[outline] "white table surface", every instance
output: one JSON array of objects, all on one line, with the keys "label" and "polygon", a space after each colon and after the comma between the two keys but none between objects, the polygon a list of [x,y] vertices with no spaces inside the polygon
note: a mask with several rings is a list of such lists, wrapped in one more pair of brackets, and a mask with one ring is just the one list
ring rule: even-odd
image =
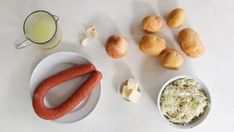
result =
[{"label": "white table surface", "polygon": [[[234,58],[232,54],[234,49],[234,15],[233,0],[143,0],[62,0],[57,1],[47,0],[0,0],[0,57],[1,61],[0,78],[0,131],[5,132],[21,131],[28,132],[54,131],[59,132],[65,131],[70,132],[74,131],[87,132],[153,132],[186,131],[195,132],[200,131],[213,132],[217,132],[225,130],[230,132],[234,130],[234,86],[233,76]],[[29,94],[29,81],[32,70],[41,59],[48,55],[60,51],[73,51],[87,56],[104,74],[102,91],[100,100],[96,108],[88,117],[81,121],[71,124],[59,124],[43,120],[37,117],[33,111]],[[191,59],[187,58],[183,67],[178,71],[174,71],[166,70],[160,66],[158,58],[151,57],[143,55],[138,49],[136,43],[143,34],[138,27],[141,20],[144,16],[155,14],[165,16],[172,8],[181,7],[186,10],[186,22],[185,26],[193,27],[200,35],[206,47],[206,53],[201,57],[197,59]],[[157,93],[164,82],[174,76],[181,74],[193,75],[204,81],[210,90],[212,98],[212,109],[207,119],[200,125],[192,129],[181,130],[168,125],[160,116],[156,104]],[[45,9],[60,17],[59,21],[63,30],[63,41],[59,46],[51,50],[46,50],[33,46],[20,50],[14,48],[13,43],[17,38],[23,34],[22,29],[23,19],[31,12],[39,9]],[[128,54],[124,59],[114,60],[108,57],[105,52],[103,45],[105,39],[109,34],[119,33],[126,37],[129,42],[129,50]],[[143,96],[137,104],[133,104],[125,103],[117,92],[117,88],[120,83],[131,76],[133,76],[141,81],[143,93]],[[81,48],[78,41],[78,35],[82,30],[82,23],[89,22],[96,24],[99,32],[99,38],[91,41],[86,47]],[[173,36],[177,32],[171,30],[165,26],[160,34],[166,38],[169,47],[179,48],[175,41]]]}]

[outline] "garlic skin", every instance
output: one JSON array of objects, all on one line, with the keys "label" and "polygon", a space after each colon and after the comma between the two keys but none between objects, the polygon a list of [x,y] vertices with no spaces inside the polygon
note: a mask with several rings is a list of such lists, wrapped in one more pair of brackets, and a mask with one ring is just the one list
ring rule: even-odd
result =
[{"label": "garlic skin", "polygon": [[127,53],[128,49],[128,43],[124,38],[119,35],[112,35],[106,40],[105,47],[106,51],[109,56],[113,58],[120,58],[124,57]]}]

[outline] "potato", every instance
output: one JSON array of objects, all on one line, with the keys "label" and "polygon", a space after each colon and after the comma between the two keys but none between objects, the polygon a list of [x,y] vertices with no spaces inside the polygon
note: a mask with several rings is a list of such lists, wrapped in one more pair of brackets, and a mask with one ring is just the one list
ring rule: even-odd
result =
[{"label": "potato", "polygon": [[165,50],[161,53],[160,57],[160,61],[163,67],[167,68],[168,69],[176,70],[180,68],[182,65],[184,61],[184,59],[182,55],[176,50],[171,48],[169,48]]},{"label": "potato", "polygon": [[183,50],[186,55],[192,58],[195,58],[200,56],[204,53],[205,49],[199,36],[198,33],[193,30],[194,29],[188,28],[186,28],[179,32],[178,39],[178,41],[182,50]]},{"label": "potato", "polygon": [[148,35],[144,35],[141,39],[139,45],[139,49],[144,53],[148,55],[154,56],[158,56],[166,47],[166,41],[162,38],[153,34],[146,34]]},{"label": "potato", "polygon": [[155,32],[159,32],[163,25],[163,22],[159,16],[147,16],[143,19],[142,24],[142,29],[147,32],[153,33]]},{"label": "potato", "polygon": [[178,8],[176,9],[175,9],[171,12],[169,14],[167,18],[167,25],[171,28],[176,28],[180,27],[183,23],[184,21],[185,13],[183,9]]}]

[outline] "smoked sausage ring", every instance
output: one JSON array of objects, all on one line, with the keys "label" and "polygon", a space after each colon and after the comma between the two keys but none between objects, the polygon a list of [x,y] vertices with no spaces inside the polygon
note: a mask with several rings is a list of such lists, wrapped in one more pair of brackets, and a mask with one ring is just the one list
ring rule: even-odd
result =
[{"label": "smoked sausage ring", "polygon": [[[57,119],[68,113],[74,109],[85,97],[89,95],[92,90],[97,86],[100,81],[102,77],[102,75],[98,70],[97,72],[95,68],[93,65],[89,64],[83,64],[85,65],[76,66],[63,71],[56,74],[50,77],[45,80],[38,86],[33,95],[33,100],[32,102],[35,113],[40,117],[47,120],[52,120]],[[64,82],[86,74],[91,74],[89,78],[78,88],[77,89],[68,99],[58,106],[54,108],[47,108],[44,103],[44,98],[48,91],[54,87],[55,86],[60,84]]]}]

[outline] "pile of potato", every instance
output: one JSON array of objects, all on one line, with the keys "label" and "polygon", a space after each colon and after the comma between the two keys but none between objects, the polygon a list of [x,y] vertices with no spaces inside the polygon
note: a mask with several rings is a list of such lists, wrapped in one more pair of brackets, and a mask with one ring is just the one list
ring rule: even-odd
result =
[{"label": "pile of potato", "polygon": [[[158,16],[147,16],[143,19],[142,24],[142,28],[147,34],[143,36],[139,43],[139,49],[144,53],[147,55],[156,56],[160,56],[160,61],[163,67],[175,70],[180,68],[183,64],[184,60],[183,56],[178,50],[171,48],[166,48],[166,43],[165,39],[159,36],[154,34],[155,33],[159,32],[162,27],[163,27],[163,23],[162,19]],[[189,28],[184,28],[184,29],[180,31],[178,35],[177,40],[181,48],[185,54],[189,57],[193,58],[201,56],[204,52],[204,47],[202,43],[198,34],[193,29]],[[177,8],[170,12],[166,20],[168,27],[173,28],[178,28],[184,23],[185,13],[183,9]]]}]

